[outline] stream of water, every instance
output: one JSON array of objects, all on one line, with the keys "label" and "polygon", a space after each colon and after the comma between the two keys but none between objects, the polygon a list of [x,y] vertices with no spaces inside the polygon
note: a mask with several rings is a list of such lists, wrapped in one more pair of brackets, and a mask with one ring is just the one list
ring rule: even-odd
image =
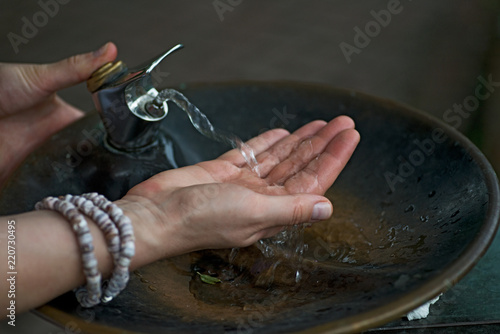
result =
[{"label": "stream of water", "polygon": [[[225,132],[215,128],[205,114],[204,114],[181,93],[173,89],[163,89],[157,96],[154,101],[155,106],[163,106],[169,101],[173,102],[181,109],[185,111],[196,130],[205,136],[216,141],[230,145],[240,151],[249,167],[260,177],[259,170],[259,166],[252,148],[242,141],[239,137],[234,134]],[[260,250],[266,257],[275,258],[284,257],[288,259],[295,260],[299,264],[305,249],[303,230],[303,225],[289,227],[271,238],[260,240],[257,245]],[[296,281],[299,282],[301,275],[299,268],[296,274]],[[237,254],[237,250],[233,250],[233,254]]]},{"label": "stream of water", "polygon": [[259,166],[252,148],[245,143],[237,136],[231,133],[227,133],[219,129],[215,128],[205,114],[204,114],[181,93],[173,89],[165,89],[160,91],[155,100],[155,105],[162,105],[170,101],[174,102],[179,108],[186,112],[192,124],[198,132],[210,139],[223,143],[228,144],[234,148],[236,148],[240,151],[249,167],[259,176],[260,176],[258,168]]}]

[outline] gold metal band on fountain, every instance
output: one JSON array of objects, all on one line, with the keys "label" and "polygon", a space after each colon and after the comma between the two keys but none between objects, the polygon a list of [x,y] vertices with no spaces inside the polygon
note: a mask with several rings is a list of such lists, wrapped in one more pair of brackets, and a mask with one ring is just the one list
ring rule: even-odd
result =
[{"label": "gold metal band on fountain", "polygon": [[107,80],[109,78],[125,69],[126,65],[121,61],[111,62],[105,64],[95,71],[87,81],[87,86],[88,90],[92,93],[98,90]]}]

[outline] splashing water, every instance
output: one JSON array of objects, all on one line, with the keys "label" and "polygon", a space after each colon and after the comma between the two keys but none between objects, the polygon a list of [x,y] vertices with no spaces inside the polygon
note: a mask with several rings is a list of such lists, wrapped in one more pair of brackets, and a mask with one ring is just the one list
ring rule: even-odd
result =
[{"label": "splashing water", "polygon": [[300,265],[302,262],[304,253],[308,245],[304,243],[304,232],[305,226],[303,225],[295,225],[287,227],[276,235],[270,238],[259,240],[256,245],[263,254],[265,256],[269,258],[284,258],[298,265],[295,277],[295,282],[298,283],[302,276],[302,272]]},{"label": "splashing water", "polygon": [[[206,116],[181,93],[173,89],[164,89],[155,97],[154,104],[158,107],[160,106],[164,108],[168,101],[173,101],[178,107],[186,112],[192,124],[198,132],[207,137],[216,141],[228,144],[239,150],[249,167],[260,177],[259,166],[252,148],[245,143],[237,136],[231,133],[226,133],[214,127]],[[287,227],[287,228],[271,238],[259,240],[257,246],[264,256],[270,258],[282,257],[294,261],[299,264],[302,262],[303,254],[307,245],[304,244],[304,225]],[[295,279],[297,283],[301,279],[301,270],[298,268]],[[238,253],[238,249],[233,249],[231,257],[235,257]]]}]

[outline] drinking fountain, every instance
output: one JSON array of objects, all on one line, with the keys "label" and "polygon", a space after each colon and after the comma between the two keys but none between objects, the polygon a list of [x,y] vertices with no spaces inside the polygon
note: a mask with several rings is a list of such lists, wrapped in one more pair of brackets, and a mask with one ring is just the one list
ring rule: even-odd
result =
[{"label": "drinking fountain", "polygon": [[[305,275],[299,283],[278,281],[266,286],[255,284],[260,268],[269,266],[269,261],[254,247],[242,249],[238,259],[231,259],[231,250],[198,252],[156,262],[134,272],[127,288],[109,304],[83,310],[69,292],[35,311],[61,325],[72,321],[84,331],[90,332],[211,333],[288,333],[292,332],[331,333],[359,332],[394,320],[450,288],[478,262],[495,236],[500,212],[498,180],[491,166],[481,152],[466,138],[453,128],[426,114],[405,105],[353,91],[306,83],[238,81],[224,83],[185,83],[169,87],[179,90],[222,131],[234,133],[246,140],[272,127],[284,127],[291,131],[315,119],[330,120],[339,115],[347,115],[354,119],[362,140],[349,163],[327,194],[334,204],[334,216],[328,221],[315,224],[304,237],[309,246],[304,255]],[[203,136],[192,124],[190,117],[175,104],[157,103],[159,91],[152,84],[151,71],[169,55],[179,49],[179,45],[132,71],[121,61],[104,65],[89,78],[88,86],[97,109],[54,135],[27,157],[0,191],[0,214],[7,215],[32,210],[35,203],[46,196],[98,192],[113,200],[120,198],[133,186],[159,172],[215,158],[232,147]],[[226,281],[213,285],[203,283],[196,273],[207,269],[226,274]]]}]

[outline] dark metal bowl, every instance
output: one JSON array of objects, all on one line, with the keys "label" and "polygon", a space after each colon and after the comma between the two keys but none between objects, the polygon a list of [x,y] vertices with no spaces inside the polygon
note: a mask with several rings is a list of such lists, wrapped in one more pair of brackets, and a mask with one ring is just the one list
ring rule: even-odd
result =
[{"label": "dark metal bowl", "polygon": [[[343,114],[353,118],[362,139],[352,159],[328,194],[334,202],[335,215],[345,242],[312,243],[306,260],[331,273],[323,276],[314,270],[307,282],[316,289],[303,288],[312,296],[310,302],[273,304],[252,310],[198,300],[216,316],[194,310],[191,314],[182,308],[183,299],[193,298],[189,289],[195,278],[184,274],[178,281],[168,277],[179,270],[179,259],[160,261],[144,268],[132,278],[127,290],[108,305],[86,310],[79,308],[71,294],[63,295],[37,311],[61,325],[72,324],[88,332],[182,332],[186,333],[245,332],[268,333],[306,331],[311,333],[328,332],[356,332],[385,323],[401,316],[448,289],[467,273],[485,252],[496,232],[500,213],[498,181],[492,168],[480,151],[467,139],[453,128],[423,113],[403,105],[354,92],[315,85],[284,83],[251,83],[206,84],[183,87],[183,93],[209,117],[217,127],[231,131],[247,139],[269,128],[280,126],[293,130],[314,119],[328,120]],[[161,127],[166,139],[157,149],[133,156],[111,153],[102,146],[103,134],[98,115],[92,113],[54,136],[27,158],[2,190],[0,212],[7,214],[29,210],[43,196],[98,191],[113,199],[119,198],[133,185],[161,170],[213,158],[228,149],[199,135],[181,111],[173,106]],[[225,308],[239,320],[224,316]],[[168,295],[172,290],[179,291],[177,296]],[[335,247],[345,248],[341,255]],[[349,254],[356,248],[358,253]]]}]

